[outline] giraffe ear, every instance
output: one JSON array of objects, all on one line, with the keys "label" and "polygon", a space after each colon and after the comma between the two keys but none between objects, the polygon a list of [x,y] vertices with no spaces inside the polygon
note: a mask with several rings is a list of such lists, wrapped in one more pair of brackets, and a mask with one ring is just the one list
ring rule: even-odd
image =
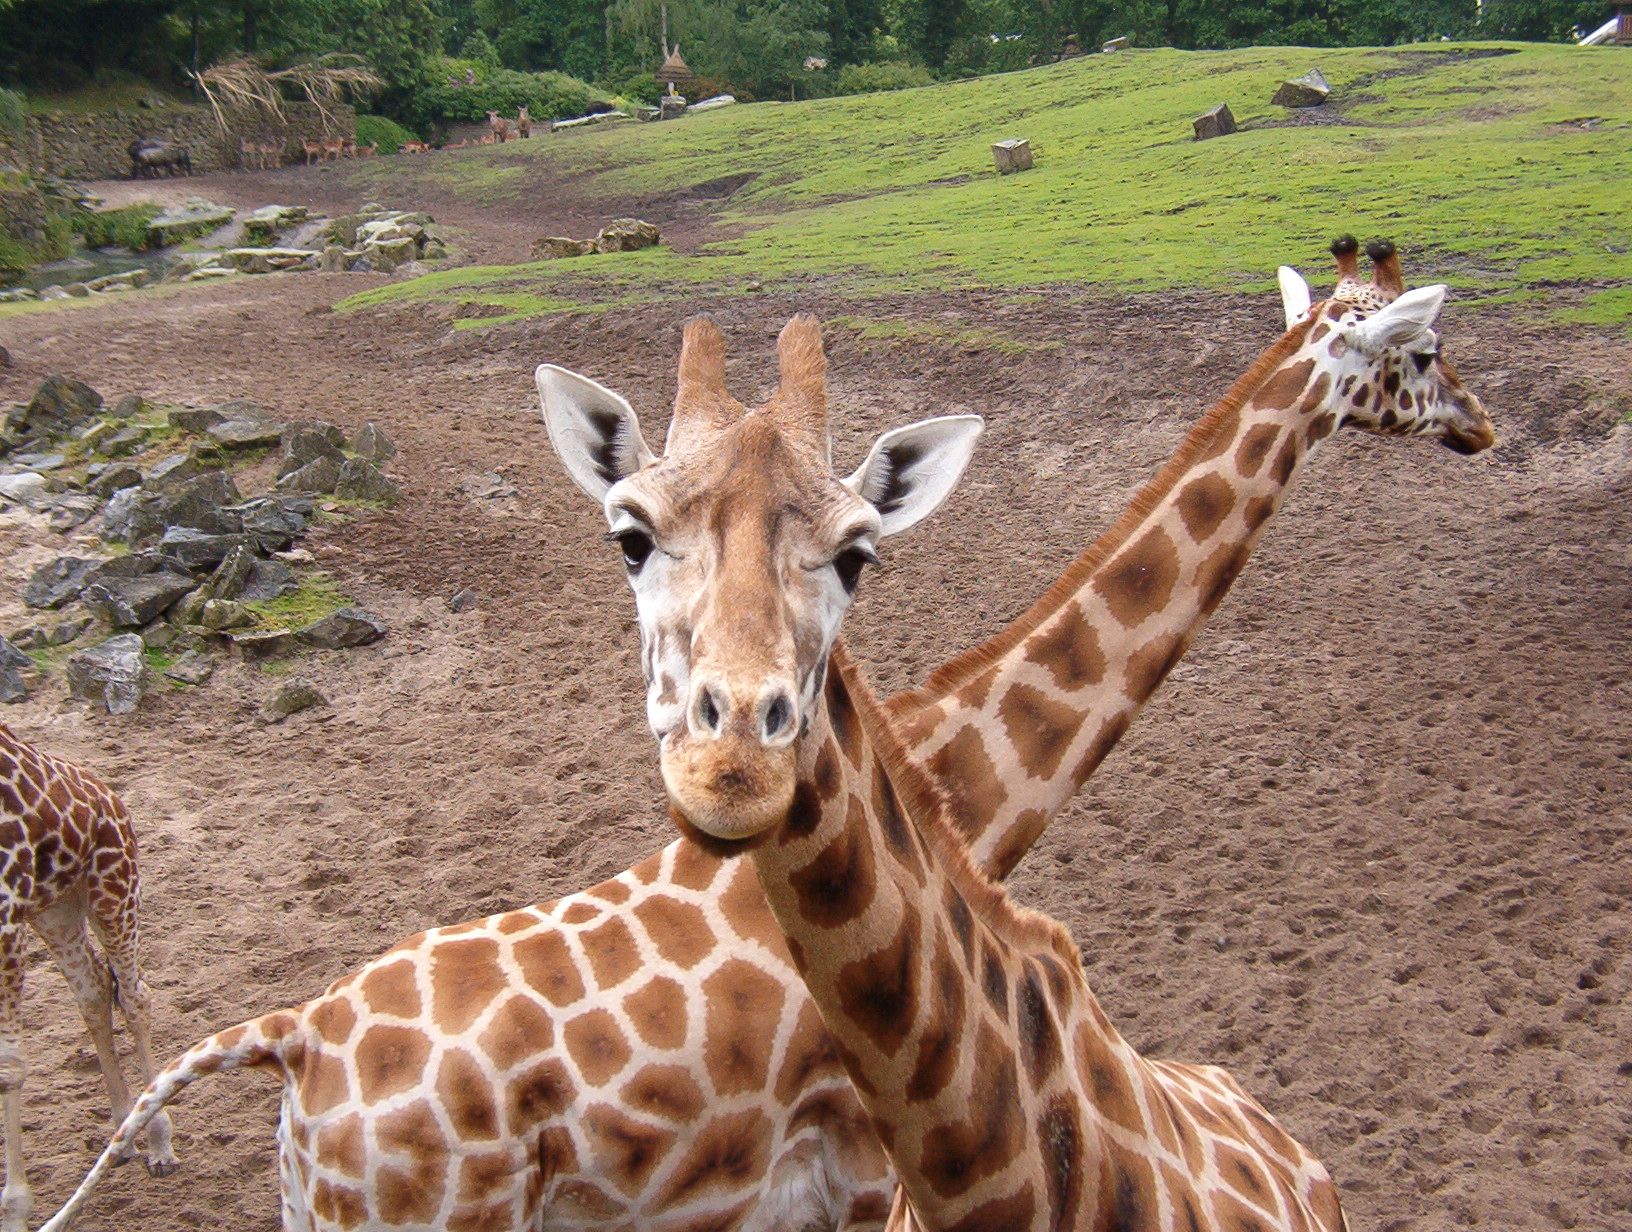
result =
[{"label": "giraffe ear", "polygon": [[1447,291],[1446,285],[1436,284],[1404,293],[1381,310],[1359,323],[1355,330],[1356,341],[1362,350],[1374,354],[1400,345],[1422,334],[1432,326],[1443,304]]},{"label": "giraffe ear", "polygon": [[547,363],[536,368],[535,377],[549,438],[570,478],[599,503],[614,484],[655,459],[643,438],[634,411],[622,397],[586,377]]},{"label": "giraffe ear", "polygon": [[862,465],[842,483],[877,510],[881,519],[880,538],[904,531],[932,513],[950,493],[963,474],[985,422],[976,415],[938,417],[886,433],[877,440]]},{"label": "giraffe ear", "polygon": [[1308,284],[1296,270],[1284,265],[1277,270],[1277,276],[1287,328],[1291,328],[1304,318],[1312,303],[1312,295]]}]

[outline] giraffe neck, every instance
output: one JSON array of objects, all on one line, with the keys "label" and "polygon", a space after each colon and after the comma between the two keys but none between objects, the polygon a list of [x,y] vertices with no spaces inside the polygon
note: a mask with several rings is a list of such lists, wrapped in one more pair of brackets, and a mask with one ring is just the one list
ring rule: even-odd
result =
[{"label": "giraffe neck", "polygon": [[787,822],[754,849],[752,858],[772,909],[853,1083],[893,1161],[918,1219],[933,1227],[1046,1226],[1083,1197],[1059,1193],[1061,1176],[1080,1178],[1103,1166],[1073,1086],[1067,1055],[1095,1057],[1107,1083],[1129,1090],[1137,1080],[1138,1060],[1094,1003],[1069,935],[1057,923],[1014,906],[967,858],[935,781],[914,762],[840,646],[835,649],[824,702],[810,738],[814,749]]},{"label": "giraffe neck", "polygon": [[955,804],[955,819],[977,864],[998,878],[1007,874],[1117,742],[1232,585],[1311,447],[1336,428],[1331,389],[1305,322],[1282,336],[1205,416],[1113,527],[1080,556],[1035,604],[994,638],[945,664],[922,689],[889,701],[907,745],[944,781]]}]

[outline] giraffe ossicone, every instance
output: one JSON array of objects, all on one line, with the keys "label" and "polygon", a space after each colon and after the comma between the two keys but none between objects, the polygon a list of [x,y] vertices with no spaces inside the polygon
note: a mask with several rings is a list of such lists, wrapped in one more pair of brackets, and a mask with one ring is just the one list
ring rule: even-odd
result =
[{"label": "giraffe ossicone", "polygon": [[[198,1076],[251,1065],[276,1076],[284,1089],[280,1155],[286,1228],[382,1232],[421,1226],[503,1229],[706,1225],[741,1232],[788,1227],[878,1229],[895,1186],[884,1153],[789,954],[749,858],[720,858],[679,839],[608,882],[563,899],[429,932],[401,943],[304,1005],[238,1025],[201,1041],[159,1075],[48,1232],[60,1230],[151,1116]],[[1335,429],[1358,387],[1339,397],[1329,334],[1347,312],[1358,321],[1395,297],[1354,277],[1328,303],[1302,305],[1282,336],[1200,421],[1124,514],[1028,609],[991,640],[947,662],[924,686],[887,703],[904,743],[949,789],[953,819],[980,869],[1005,876],[1119,740],[1238,575],[1312,446]],[[1422,381],[1389,394],[1383,355],[1363,377],[1372,429],[1392,409],[1412,425],[1459,382],[1446,364],[1419,370],[1409,347],[1396,354]],[[586,490],[613,483],[642,453],[636,437],[590,425],[610,452]],[[624,400],[585,378],[566,373],[590,406],[615,424]],[[458,987],[469,1009],[449,1019],[443,990]],[[639,558],[639,538],[618,545]],[[1150,583],[1131,595],[1127,578]]]}]

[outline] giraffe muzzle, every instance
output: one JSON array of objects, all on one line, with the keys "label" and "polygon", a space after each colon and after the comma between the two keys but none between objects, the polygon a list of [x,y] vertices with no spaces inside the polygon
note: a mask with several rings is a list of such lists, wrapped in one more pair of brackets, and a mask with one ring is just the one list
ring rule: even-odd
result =
[{"label": "giraffe muzzle", "polygon": [[777,678],[745,684],[700,672],[693,679],[684,727],[663,739],[661,769],[672,803],[693,826],[714,837],[732,839],[752,836],[782,819],[791,801],[797,768],[792,747],[799,729],[799,700],[791,684]]}]

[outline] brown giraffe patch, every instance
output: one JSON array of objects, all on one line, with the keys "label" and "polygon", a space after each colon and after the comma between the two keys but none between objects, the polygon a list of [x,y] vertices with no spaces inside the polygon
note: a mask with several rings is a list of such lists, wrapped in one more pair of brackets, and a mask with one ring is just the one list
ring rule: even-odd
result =
[{"label": "brown giraffe patch", "polygon": [[444,1055],[438,1069],[435,1087],[441,1106],[446,1110],[456,1136],[462,1141],[497,1139],[500,1131],[499,1114],[487,1077],[482,1068],[472,1055],[463,1049],[449,1049]]},{"label": "brown giraffe patch", "polygon": [[[872,792],[872,819],[884,836],[901,869],[911,874],[920,887],[926,884],[926,872],[918,834],[901,807],[889,779],[882,772],[873,775]],[[859,801],[852,801],[849,828],[855,828]],[[862,832],[866,831],[867,823],[864,814],[861,820]]]},{"label": "brown giraffe patch", "polygon": [[1085,718],[1085,711],[1058,701],[1029,685],[1017,684],[1009,689],[999,704],[999,713],[1022,768],[1032,777],[1048,779],[1054,776]]},{"label": "brown giraffe patch", "polygon": [[1082,1167],[1086,1146],[1079,1110],[1072,1098],[1062,1095],[1053,1099],[1040,1117],[1037,1128],[1037,1139],[1048,1189],[1050,1226],[1057,1228],[1076,1227],[1079,1221],[1084,1187]]},{"label": "brown giraffe patch", "polygon": [[1198,565],[1193,583],[1200,600],[1200,610],[1206,614],[1212,614],[1231,587],[1249,558],[1251,549],[1249,544],[1227,541],[1216,548]]},{"label": "brown giraffe patch", "polygon": [[537,1052],[552,1046],[554,1042],[554,1022],[552,1016],[531,997],[517,993],[499,1006],[478,1038],[478,1044],[499,1070],[505,1070]]},{"label": "brown giraffe patch", "polygon": [[954,801],[965,802],[972,815],[980,817],[995,816],[1008,793],[986,748],[986,742],[971,724],[960,728],[956,735],[928,760],[929,769],[944,785],[948,794]]},{"label": "brown giraffe patch", "polygon": [[641,1040],[654,1047],[669,1050],[680,1048],[686,1039],[687,1027],[686,993],[678,982],[666,976],[656,976],[640,988],[624,998],[623,1007]]},{"label": "brown giraffe patch", "polygon": [[1295,432],[1288,432],[1271,470],[1272,477],[1283,486],[1289,483],[1298,463],[1301,453],[1299,438]]},{"label": "brown giraffe patch", "polygon": [[1249,498],[1244,504],[1244,518],[1249,534],[1257,532],[1273,514],[1276,506],[1276,497],[1272,495]]},{"label": "brown giraffe patch", "polygon": [[1005,1025],[1009,1022],[1010,1016],[1008,975],[1000,956],[989,944],[983,942],[982,979],[982,990],[987,1000]]},{"label": "brown giraffe patch", "polygon": [[592,1086],[602,1087],[626,1065],[631,1055],[631,1049],[612,1015],[606,1009],[595,1009],[571,1019],[562,1030],[564,1042],[581,1076]]},{"label": "brown giraffe patch", "polygon": [[606,1221],[624,1213],[624,1205],[592,1183],[580,1180],[570,1180],[560,1185],[555,1192],[553,1206],[559,1206],[568,1216],[575,1216],[583,1220]]},{"label": "brown giraffe patch", "polygon": [[1217,422],[1207,447],[1197,455],[1197,464],[1203,463],[1219,457],[1225,453],[1236,438],[1240,423],[1240,415],[1238,410],[1232,409],[1223,414]]},{"label": "brown giraffe patch", "polygon": [[587,930],[582,934],[583,948],[590,962],[596,984],[602,989],[615,988],[641,967],[642,961],[637,943],[628,925],[621,917],[613,916],[595,928]]},{"label": "brown giraffe patch", "polygon": [[326,1168],[337,1171],[349,1177],[360,1180],[365,1179],[367,1167],[367,1149],[361,1116],[355,1112],[321,1126],[316,1135],[317,1153]]},{"label": "brown giraffe patch", "polygon": [[356,1046],[355,1065],[361,1097],[365,1103],[372,1104],[410,1089],[418,1082],[430,1053],[432,1041],[422,1029],[375,1024],[366,1030]]},{"label": "brown giraffe patch", "polygon": [[558,931],[543,930],[512,943],[512,953],[528,986],[557,1006],[569,1005],[583,998],[585,989],[565,939]]},{"label": "brown giraffe patch", "polygon": [[840,969],[834,982],[840,1008],[853,1026],[886,1058],[896,1055],[918,1013],[916,980],[918,913],[910,904],[903,904],[903,918],[897,933],[887,945],[862,958],[847,963]]},{"label": "brown giraffe patch", "polygon": [[499,943],[491,937],[475,937],[437,945],[432,951],[430,965],[431,1015],[434,1022],[446,1035],[462,1034],[507,987],[507,978],[499,963]]},{"label": "brown giraffe patch", "polygon": [[[1232,1189],[1220,1188],[1211,1192],[1215,1225],[1226,1232],[1270,1232],[1273,1225],[1271,1218],[1261,1209],[1251,1204]],[[1225,1178],[1232,1183],[1231,1178]]]},{"label": "brown giraffe patch", "polygon": [[445,1182],[440,1165],[427,1160],[419,1166],[406,1170],[383,1166],[376,1171],[374,1187],[380,1219],[390,1224],[429,1223],[433,1221],[439,1209]]},{"label": "brown giraffe patch", "polygon": [[1188,532],[1197,543],[1203,542],[1213,535],[1234,507],[1235,497],[1234,487],[1217,472],[1210,472],[1188,482],[1180,491],[1175,503]]},{"label": "brown giraffe patch", "polygon": [[1111,1147],[1107,1153],[1111,1203],[1109,1207],[1111,1227],[1134,1229],[1160,1226],[1161,1209],[1153,1162],[1128,1150]]},{"label": "brown giraffe patch", "polygon": [[1092,584],[1113,616],[1126,628],[1134,627],[1168,604],[1179,573],[1179,560],[1173,540],[1160,527],[1153,527],[1119,554],[1101,571]]},{"label": "brown giraffe patch", "polygon": [[1035,1226],[1035,1198],[1029,1189],[1023,1189],[1003,1198],[990,1200],[948,1227],[947,1232],[1027,1232]]},{"label": "brown giraffe patch", "polygon": [[507,1152],[470,1153],[461,1160],[456,1180],[456,1194],[460,1203],[481,1204],[481,1208],[463,1215],[457,1208],[449,1224],[449,1232],[461,1226],[468,1232],[499,1232],[508,1225],[509,1216],[508,1203],[492,1208],[484,1206],[511,1187],[518,1165]]},{"label": "brown giraffe patch", "polygon": [[1027,809],[1019,814],[987,862],[987,872],[997,880],[1003,880],[1008,876],[1045,830],[1049,821],[1049,814],[1040,809]]},{"label": "brown giraffe patch", "polygon": [[835,1060],[830,1039],[813,999],[802,1000],[794,1027],[785,1050],[783,1063],[778,1073],[774,1090],[777,1101],[785,1104],[811,1085],[811,1074],[831,1067]]},{"label": "brown giraffe patch", "polygon": [[1315,366],[1314,358],[1307,358],[1297,363],[1284,366],[1271,375],[1258,389],[1253,396],[1251,405],[1260,410],[1283,410],[1292,406],[1307,384]]},{"label": "brown giraffe patch", "polygon": [[332,1224],[344,1229],[355,1228],[368,1218],[367,1200],[363,1192],[348,1186],[335,1185],[324,1179],[320,1178],[314,1187],[313,1207],[315,1213]]},{"label": "brown giraffe patch", "polygon": [[[947,714],[946,707],[938,702],[897,717],[898,731],[907,747],[917,746],[929,738],[944,720]],[[817,768],[819,775],[821,767],[819,761]]]},{"label": "brown giraffe patch", "polygon": [[762,1089],[768,1080],[770,1063],[785,997],[780,983],[743,959],[730,959],[704,981],[703,990],[707,1003],[704,1060],[717,1093],[727,1096]]},{"label": "brown giraffe patch", "polygon": [[422,1098],[402,1108],[375,1117],[375,1140],[379,1149],[387,1155],[402,1154],[414,1156],[439,1153],[446,1150],[448,1145],[435,1111],[428,1100]]},{"label": "brown giraffe patch", "polygon": [[1097,631],[1076,600],[1071,600],[1045,629],[1027,644],[1025,659],[1046,669],[1060,688],[1068,692],[1101,682],[1106,666]]},{"label": "brown giraffe patch", "polygon": [[[518,1137],[533,1130],[544,1119],[556,1113],[574,1098],[575,1088],[561,1060],[551,1057],[532,1066],[513,1077],[505,1090],[506,1132],[509,1136]],[[563,1171],[577,1166],[569,1134],[565,1149],[572,1154],[559,1165]],[[557,1141],[554,1146],[559,1149],[561,1144]]]},{"label": "brown giraffe patch", "polygon": [[1130,700],[1138,703],[1147,700],[1182,656],[1187,645],[1187,638],[1180,634],[1170,633],[1157,637],[1129,657],[1125,674],[1125,691]]},{"label": "brown giraffe patch", "polygon": [[315,1050],[307,1055],[298,1085],[302,1109],[308,1118],[319,1116],[351,1098],[349,1073],[342,1059],[336,1055]]},{"label": "brown giraffe patch", "polygon": [[604,1103],[597,1103],[584,1110],[582,1118],[586,1130],[592,1135],[600,1149],[597,1153],[608,1159],[612,1182],[625,1196],[636,1197],[650,1179],[652,1173],[672,1148],[677,1136],[673,1131],[634,1120],[615,1107]]},{"label": "brown giraffe patch", "polygon": [[918,1102],[935,1097],[942,1091],[955,1073],[964,1040],[966,1003],[964,988],[966,976],[956,961],[944,935],[938,933],[932,977],[932,991],[937,1003],[937,1011],[926,1023],[919,1037],[913,1071],[904,1091],[908,1102]]},{"label": "brown giraffe patch", "polygon": [[698,1200],[717,1190],[728,1194],[746,1185],[765,1171],[772,1124],[757,1108],[713,1118],[696,1133],[691,1145],[675,1168],[668,1183],[656,1198],[657,1205],[670,1206]]},{"label": "brown giraffe patch", "polygon": [[1271,1185],[1260,1160],[1255,1155],[1250,1155],[1231,1142],[1221,1141],[1215,1146],[1214,1157],[1218,1173],[1229,1186],[1257,1205],[1273,1209],[1275,1200]]},{"label": "brown giraffe patch", "polygon": [[357,1022],[357,1016],[348,999],[341,997],[326,1000],[310,1014],[309,1020],[325,1043],[335,1045],[345,1044]]},{"label": "brown giraffe patch", "polygon": [[662,958],[682,969],[688,969],[715,949],[717,942],[702,910],[697,906],[664,896],[655,895],[642,901],[633,908],[633,913],[640,922]]},{"label": "brown giraffe patch", "polygon": [[620,1094],[623,1103],[633,1110],[681,1124],[687,1124],[703,1114],[708,1099],[687,1068],[677,1065],[648,1065],[637,1072],[622,1088]]},{"label": "brown giraffe patch", "polygon": [[721,862],[717,857],[708,854],[694,844],[681,843],[674,849],[674,859],[671,879],[673,883],[684,888],[696,890],[710,889],[719,873]]},{"label": "brown giraffe patch", "polygon": [[876,890],[873,853],[869,848],[865,814],[859,801],[851,800],[851,816],[844,828],[808,863],[788,875],[788,882],[798,898],[800,916],[821,927],[835,928],[855,920],[871,906]]},{"label": "brown giraffe patch", "polygon": [[590,889],[588,893],[611,904],[620,905],[628,901],[631,895],[629,888],[619,880],[612,879]]},{"label": "brown giraffe patch", "polygon": [[770,908],[751,859],[739,862],[726,889],[719,897],[720,909],[737,935],[744,940],[758,943],[779,956],[786,951],[784,936]]},{"label": "brown giraffe patch", "polygon": [[421,1012],[421,1001],[417,983],[417,968],[411,957],[373,967],[361,980],[360,989],[369,1008],[373,1013],[403,1018],[417,1018]]},{"label": "brown giraffe patch", "polygon": [[835,747],[830,743],[826,743],[821,748],[814,767],[813,778],[817,796],[823,803],[833,801],[843,788],[842,768]]},{"label": "brown giraffe patch", "polygon": [[975,1055],[984,1059],[975,1069],[976,1078],[968,1102],[959,1104],[963,1119],[932,1127],[922,1138],[919,1171],[928,1185],[941,1198],[953,1198],[1007,1167],[1025,1146],[1026,1132],[1015,1112],[1019,1102],[1019,1087],[1013,1056],[989,1027],[982,1023]]},{"label": "brown giraffe patch", "polygon": [[1042,986],[1042,979],[1034,963],[1027,961],[1016,979],[1016,1016],[1015,1029],[1027,1074],[1034,1088],[1057,1069],[1063,1059],[1063,1051],[1052,1007]]},{"label": "brown giraffe patch", "polygon": [[1280,425],[1273,423],[1255,425],[1244,435],[1235,456],[1236,466],[1242,477],[1251,478],[1256,475],[1281,435]]},{"label": "brown giraffe patch", "polygon": [[1079,1026],[1076,1039],[1077,1071],[1088,1078],[1088,1089],[1095,1107],[1105,1119],[1142,1137],[1149,1132],[1130,1076],[1125,1069],[1123,1059],[1114,1049],[1108,1048],[1104,1037],[1083,1024]]},{"label": "brown giraffe patch", "polygon": [[561,918],[563,922],[569,925],[577,925],[587,923],[597,919],[604,913],[604,909],[597,905],[582,900],[578,900],[570,904],[562,914]]}]

